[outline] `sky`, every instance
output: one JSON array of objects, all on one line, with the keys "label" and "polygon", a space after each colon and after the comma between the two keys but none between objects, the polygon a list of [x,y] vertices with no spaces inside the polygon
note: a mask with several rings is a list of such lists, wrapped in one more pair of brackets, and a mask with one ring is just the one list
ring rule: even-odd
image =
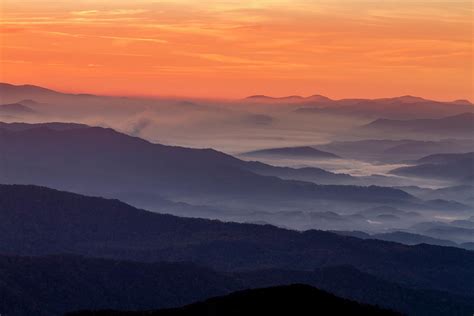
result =
[{"label": "sky", "polygon": [[214,1],[208,0],[145,1],[141,0],[76,0],[72,1],[34,0],[0,0],[0,81],[18,84],[35,84],[63,91],[115,95],[215,97],[220,98],[238,98],[256,94],[277,96],[321,94],[335,98],[360,97],[387,97],[407,94],[442,100],[467,99],[474,101],[473,72],[474,1],[443,1],[389,0],[380,1],[330,0],[315,1],[297,0]]}]

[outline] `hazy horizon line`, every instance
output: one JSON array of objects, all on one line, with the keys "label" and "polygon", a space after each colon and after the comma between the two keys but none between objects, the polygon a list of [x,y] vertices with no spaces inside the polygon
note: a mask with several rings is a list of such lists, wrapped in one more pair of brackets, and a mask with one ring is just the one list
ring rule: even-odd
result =
[{"label": "hazy horizon line", "polygon": [[133,98],[141,99],[181,99],[225,101],[242,101],[247,99],[260,97],[278,100],[289,98],[302,98],[302,100],[317,96],[325,97],[332,101],[349,100],[353,99],[370,100],[393,99],[405,97],[419,98],[428,101],[441,102],[446,103],[460,101],[466,101],[472,104],[472,102],[468,99],[463,98],[446,100],[433,99],[414,94],[404,94],[388,96],[369,97],[367,96],[363,97],[359,96],[350,97],[334,98],[323,93],[316,93],[309,95],[294,94],[277,96],[265,94],[255,94],[245,95],[241,97],[222,97],[214,96],[206,97],[202,96],[180,95],[152,94],[119,94],[97,93],[85,91],[74,91],[40,85],[41,84],[23,83],[13,83],[4,81],[0,81],[0,84],[5,84],[18,87],[27,86],[40,88],[58,93],[73,95],[85,95],[101,97]]}]

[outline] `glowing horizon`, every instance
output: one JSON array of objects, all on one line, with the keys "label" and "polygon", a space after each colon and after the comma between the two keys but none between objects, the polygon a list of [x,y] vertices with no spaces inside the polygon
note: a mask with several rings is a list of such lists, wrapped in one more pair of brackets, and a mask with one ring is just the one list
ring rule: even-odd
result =
[{"label": "glowing horizon", "polygon": [[0,0],[0,81],[16,84],[32,84],[62,91],[110,95],[215,97],[220,98],[237,98],[258,94],[275,96],[323,94],[332,98],[359,97],[374,98],[391,96],[414,95],[437,100],[474,99],[473,78],[473,10],[471,1],[417,2],[405,0],[376,3],[368,1],[343,0],[309,1],[266,0],[256,1],[145,1],[141,0],[63,1],[28,0],[24,1]]}]

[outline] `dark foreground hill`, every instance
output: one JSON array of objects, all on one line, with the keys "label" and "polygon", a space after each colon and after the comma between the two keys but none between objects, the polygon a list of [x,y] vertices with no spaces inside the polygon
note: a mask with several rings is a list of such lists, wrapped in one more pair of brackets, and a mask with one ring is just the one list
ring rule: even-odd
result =
[{"label": "dark foreground hill", "polygon": [[400,315],[400,314],[369,305],[365,305],[344,299],[338,297],[307,285],[296,284],[292,285],[248,290],[236,292],[228,295],[209,299],[203,302],[196,303],[179,308],[153,311],[139,312],[121,312],[113,311],[91,312],[80,312],[68,314],[68,316],[142,316],[146,315],[155,316],[213,316],[224,315],[228,316],[247,315],[296,315],[300,316],[309,315],[362,315],[366,316],[385,315]]},{"label": "dark foreground hill", "polygon": [[0,252],[5,254],[40,255],[67,253],[91,256],[143,261],[188,261],[222,271],[237,271],[267,269],[285,269],[311,271],[320,267],[349,264],[362,271],[389,281],[412,287],[445,291],[468,296],[473,295],[474,273],[474,252],[455,248],[424,245],[408,246],[395,243],[375,240],[364,240],[321,231],[298,232],[269,226],[229,223],[200,219],[182,218],[139,210],[119,201],[89,197],[34,186],[0,185]]},{"label": "dark foreground hill", "polygon": [[185,263],[159,263],[155,264],[94,259],[70,256],[28,257],[0,256],[0,310],[4,316],[42,316],[59,315],[81,309],[104,309],[111,308],[124,310],[131,309],[150,309],[174,307],[215,296],[225,294],[241,287],[231,278],[208,269]]},{"label": "dark foreground hill", "polygon": [[375,305],[413,315],[470,315],[474,308],[474,300],[470,297],[464,297],[445,292],[410,289],[361,272],[349,266],[330,267],[307,271],[275,270],[262,270],[228,273],[220,272],[188,263],[148,263],[91,258],[65,255],[42,257],[0,256],[0,309],[3,315],[12,316],[35,315],[42,316],[61,315],[67,312],[82,310],[153,310],[178,307],[215,296],[225,295],[238,290],[293,284],[297,283],[310,285],[332,293],[343,298],[367,304]]}]

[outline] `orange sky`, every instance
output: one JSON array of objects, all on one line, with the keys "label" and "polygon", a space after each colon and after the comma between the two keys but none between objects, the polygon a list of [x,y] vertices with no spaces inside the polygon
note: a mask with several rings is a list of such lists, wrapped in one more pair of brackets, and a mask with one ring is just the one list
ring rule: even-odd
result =
[{"label": "orange sky", "polygon": [[473,1],[389,0],[379,1],[331,0],[314,1],[304,0],[247,1],[243,0],[216,1],[208,0],[147,1],[139,0],[76,0],[72,1],[20,0],[0,0],[0,81],[14,83],[31,83],[65,91],[128,95],[176,95],[210,97],[241,97],[252,94],[285,95],[299,94],[303,95],[322,94],[335,98],[350,97],[378,97],[410,94],[445,100],[464,98],[474,100],[473,83]]}]

